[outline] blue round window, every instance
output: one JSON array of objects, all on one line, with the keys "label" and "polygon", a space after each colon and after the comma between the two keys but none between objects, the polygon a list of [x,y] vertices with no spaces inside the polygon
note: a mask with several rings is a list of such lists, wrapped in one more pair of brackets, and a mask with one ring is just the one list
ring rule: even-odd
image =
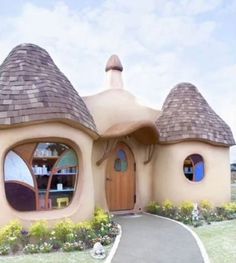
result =
[{"label": "blue round window", "polygon": [[199,182],[200,181],[204,178],[205,174],[204,163],[202,156],[198,154],[191,154],[193,155],[189,155],[184,161],[184,165],[183,168],[185,176],[188,180],[195,182]]}]

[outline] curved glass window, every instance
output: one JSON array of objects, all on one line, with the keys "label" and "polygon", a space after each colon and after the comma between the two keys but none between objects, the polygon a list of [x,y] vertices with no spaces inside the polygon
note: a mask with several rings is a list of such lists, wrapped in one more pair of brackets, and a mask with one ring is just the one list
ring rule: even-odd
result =
[{"label": "curved glass window", "polygon": [[5,188],[7,200],[14,209],[21,211],[27,211],[51,209],[55,209],[62,208],[69,205],[74,195],[76,183],[78,175],[79,165],[78,159],[75,151],[65,144],[48,142],[46,143],[31,143],[18,146],[11,150],[6,156],[4,165],[5,177]]},{"label": "curved glass window", "polygon": [[195,182],[197,182],[201,181],[204,177],[205,173],[204,168],[204,162],[202,156],[198,154],[192,154],[185,159],[183,168],[185,176],[188,180]]},{"label": "curved glass window", "polygon": [[124,172],[128,169],[128,165],[127,158],[125,151],[121,150],[118,150],[117,153],[115,161],[114,166],[115,171],[120,172]]}]

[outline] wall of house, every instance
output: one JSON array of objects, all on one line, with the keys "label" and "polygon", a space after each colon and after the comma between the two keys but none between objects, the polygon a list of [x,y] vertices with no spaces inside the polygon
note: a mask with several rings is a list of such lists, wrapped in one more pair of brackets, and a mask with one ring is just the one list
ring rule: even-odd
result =
[{"label": "wall of house", "polygon": [[160,114],[160,111],[150,108],[139,103],[136,97],[127,91],[122,89],[110,89],[94,95],[87,97],[83,97],[86,104],[95,121],[98,130],[101,135],[104,132],[113,125],[126,122],[131,122],[144,120],[145,121],[155,121]]},{"label": "wall of house", "polygon": [[[27,227],[32,222],[36,220],[45,219],[51,224],[53,224],[63,218],[68,217],[75,221],[81,221],[89,218],[93,215],[94,209],[94,186],[93,182],[91,161],[93,141],[91,137],[79,130],[65,124],[59,123],[43,123],[41,124],[9,129],[0,130],[0,200],[1,198],[0,209],[2,211],[0,219],[0,225],[3,225],[7,223],[11,220],[17,218],[22,221],[23,225]],[[45,211],[20,212],[13,209],[8,203],[5,196],[4,181],[4,161],[6,153],[16,145],[23,142],[34,141],[39,139],[48,139],[48,141],[55,141],[65,143],[73,147],[78,156],[79,162],[79,178],[73,200],[69,206],[65,208],[56,210]]]},{"label": "wall of house", "polygon": [[[230,185],[229,148],[225,147],[215,146],[201,142],[183,142],[169,145],[159,145],[156,151],[154,161],[154,172],[153,199],[159,202],[162,202],[167,199],[174,201],[175,203],[179,203],[185,200],[190,200],[198,203],[201,200],[206,199],[210,201],[215,205],[219,205],[230,200]],[[199,154],[203,157],[205,164],[205,176],[203,180],[199,182],[190,182],[185,176],[183,172],[183,163],[186,157],[192,154]]]},{"label": "wall of house", "polygon": [[[152,183],[152,167],[150,163],[145,165],[144,162],[147,157],[147,146],[139,143],[131,137],[127,138],[121,138],[118,141],[126,143],[129,147],[133,153],[136,164],[136,170],[135,174],[136,178],[136,201],[134,209],[136,211],[142,210],[151,199],[152,195],[151,191],[150,191]],[[96,206],[101,207],[106,210],[109,211],[107,204],[105,188],[106,179],[105,181],[106,174],[107,159],[98,166],[97,167],[96,163],[103,155],[106,144],[106,141],[101,141],[101,140],[94,143],[92,163],[93,163],[94,188],[95,190],[95,200]]]}]

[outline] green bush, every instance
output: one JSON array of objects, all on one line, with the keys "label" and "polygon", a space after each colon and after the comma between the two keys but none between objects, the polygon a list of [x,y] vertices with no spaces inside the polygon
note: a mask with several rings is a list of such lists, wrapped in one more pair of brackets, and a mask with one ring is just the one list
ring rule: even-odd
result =
[{"label": "green bush", "polygon": [[0,244],[1,246],[5,245],[9,245],[12,251],[15,252],[19,249],[19,247],[21,240],[21,235],[23,228],[21,224],[18,220],[13,220],[15,221],[12,221],[7,225],[1,229],[0,230]]},{"label": "green bush", "polygon": [[97,235],[94,229],[90,228],[78,228],[76,234],[77,238],[77,242],[78,240],[82,240],[84,243],[87,249],[88,248],[89,248],[94,245],[92,244],[94,243],[93,240],[97,238]]},{"label": "green bush", "polygon": [[177,208],[174,206],[173,202],[169,200],[165,200],[163,203],[161,209],[162,207],[161,215],[171,218],[175,218],[176,212],[177,212]]},{"label": "green bush", "polygon": [[110,224],[109,235],[110,237],[115,238],[119,233],[119,229],[116,223],[112,222]]},{"label": "green bush", "polygon": [[0,248],[0,255],[5,256],[3,255],[8,255],[10,252],[10,246],[8,245],[1,245]]},{"label": "green bush", "polygon": [[211,203],[207,200],[201,200],[199,205],[201,209],[205,209],[208,210],[208,211],[213,209],[213,207]]},{"label": "green bush", "polygon": [[53,247],[53,245],[49,243],[45,242],[43,243],[39,246],[39,252],[44,253],[48,253],[52,251]]},{"label": "green bush", "polygon": [[53,230],[54,230],[55,234],[55,238],[59,241],[63,243],[67,241],[67,239],[68,235],[72,234],[74,229],[74,225],[72,221],[69,219],[64,219],[66,220],[59,221],[55,226]]},{"label": "green bush", "polygon": [[191,217],[193,209],[194,209],[194,204],[190,201],[185,201],[181,203],[180,207],[180,211],[183,216],[187,216]]},{"label": "green bush", "polygon": [[101,240],[101,244],[105,246],[108,245],[110,245],[112,242],[113,241],[111,237],[107,235],[106,235],[102,237]]},{"label": "green bush", "polygon": [[35,244],[29,244],[25,246],[23,250],[23,253],[28,254],[32,254],[39,253],[39,245]]},{"label": "green bush", "polygon": [[161,207],[156,203],[158,202],[152,201],[150,202],[149,202],[146,208],[147,212],[154,214],[159,214],[161,209]]},{"label": "green bush", "polygon": [[226,204],[222,207],[224,208],[226,212],[232,213],[236,213],[236,202],[231,202]]},{"label": "green bush", "polygon": [[236,202],[232,202],[228,203],[223,206],[224,212],[226,219],[235,219],[236,217]]},{"label": "green bush", "polygon": [[84,250],[85,247],[83,242],[81,241],[77,241],[79,242],[72,242],[74,243],[67,242],[63,244],[62,249],[65,252],[77,251],[81,251]]},{"label": "green bush", "polygon": [[35,238],[36,242],[43,242],[47,240],[49,236],[49,229],[47,221],[43,220],[42,220],[35,222],[30,228],[29,233],[31,237]]},{"label": "green bush", "polygon": [[74,225],[74,228],[76,232],[81,230],[82,229],[87,230],[91,230],[92,228],[92,223],[88,221],[83,221],[85,222],[80,222]]},{"label": "green bush", "polygon": [[110,223],[110,219],[109,214],[102,209],[100,208],[96,208],[94,213],[94,217],[91,223],[92,224],[92,228],[95,230],[99,230],[102,226],[107,224]]},{"label": "green bush", "polygon": [[57,250],[61,248],[63,244],[63,242],[57,239],[55,235],[55,231],[53,230],[52,230],[49,235],[49,240],[51,245],[52,243],[53,249]]},{"label": "green bush", "polygon": [[195,219],[193,223],[193,221],[192,214],[194,206],[194,204],[190,201],[185,201],[181,203],[179,207],[177,217],[176,215],[175,219],[184,223],[184,224],[188,224],[190,225],[194,223],[195,223],[196,220]]}]

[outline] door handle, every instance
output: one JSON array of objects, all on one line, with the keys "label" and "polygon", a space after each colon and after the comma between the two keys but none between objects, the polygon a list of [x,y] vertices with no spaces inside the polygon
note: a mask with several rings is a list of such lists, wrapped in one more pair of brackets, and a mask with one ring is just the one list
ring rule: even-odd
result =
[{"label": "door handle", "polygon": [[111,181],[113,180],[107,177],[106,178],[107,181]]}]

